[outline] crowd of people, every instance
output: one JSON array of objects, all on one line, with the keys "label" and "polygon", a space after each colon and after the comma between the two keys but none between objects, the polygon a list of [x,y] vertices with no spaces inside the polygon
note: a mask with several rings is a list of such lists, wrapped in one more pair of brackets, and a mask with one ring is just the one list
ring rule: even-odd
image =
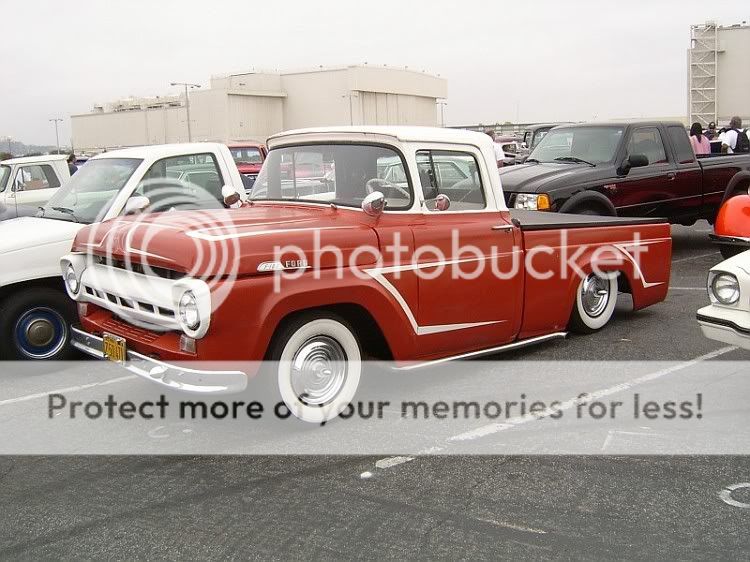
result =
[{"label": "crowd of people", "polygon": [[730,120],[728,127],[717,130],[714,122],[709,123],[708,128],[704,131],[701,124],[698,122],[693,123],[690,130],[690,140],[694,153],[699,156],[712,153],[712,143],[716,143],[718,152],[730,154],[737,152],[750,152],[750,141],[748,135],[748,130],[742,128],[742,121],[740,117],[736,116]]}]

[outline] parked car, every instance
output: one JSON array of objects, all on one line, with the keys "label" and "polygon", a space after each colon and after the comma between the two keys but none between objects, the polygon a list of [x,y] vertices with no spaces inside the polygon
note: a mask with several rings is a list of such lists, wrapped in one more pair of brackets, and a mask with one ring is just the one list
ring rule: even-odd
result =
[{"label": "parked car", "polygon": [[708,295],[710,301],[709,305],[697,311],[697,320],[705,337],[728,344],[750,349],[750,293],[750,252],[744,252],[714,266],[709,272],[707,282]]},{"label": "parked car", "polygon": [[684,127],[681,123],[640,121],[628,123],[605,123],[558,126],[551,130],[533,151],[525,164],[500,171],[508,205],[515,208],[597,215],[666,217],[673,223],[690,225],[699,219],[706,219],[713,223],[727,189],[746,189],[748,182],[746,173],[750,168],[750,154],[712,155],[695,158]]},{"label": "parked car", "polygon": [[264,144],[258,143],[245,143],[228,144],[230,151],[239,171],[243,178],[246,189],[251,189],[261,169],[264,160],[267,154],[267,150]]},{"label": "parked car", "polygon": [[750,181],[750,172],[741,172],[728,185],[724,201],[719,210],[714,226],[714,233],[708,235],[717,244],[723,257],[727,259],[750,248],[750,196],[747,192]]},{"label": "parked car", "polygon": [[[357,392],[363,357],[390,358],[406,368],[511,349],[564,336],[567,329],[588,333],[602,328],[611,319],[619,290],[631,292],[635,310],[665,299],[669,278],[671,242],[669,225],[661,220],[593,217],[509,211],[505,205],[491,139],[482,133],[445,129],[390,127],[338,127],[286,132],[269,138],[269,154],[251,194],[252,205],[231,212],[233,222],[220,229],[209,227],[211,217],[178,220],[170,216],[146,217],[136,228],[153,223],[156,227],[131,237],[128,217],[80,231],[70,253],[60,261],[70,296],[81,305],[81,328],[73,327],[73,345],[94,357],[112,359],[129,371],[165,387],[219,395],[244,389],[264,358],[278,361],[270,375],[280,397],[298,418],[319,423],[335,417]],[[481,254],[472,263],[495,260],[499,271],[508,272],[517,256],[535,256],[535,266],[562,270],[540,280],[525,265],[503,277],[487,266],[474,279],[455,278],[447,264],[461,264],[452,249],[456,232]],[[213,256],[228,239],[237,243],[235,281],[209,286],[205,281],[187,275],[199,255]],[[293,162],[302,154],[319,154],[321,161],[333,162],[334,177],[319,178],[320,188],[299,196]],[[157,276],[133,275],[127,283],[117,282],[127,273],[108,265],[101,240],[113,241],[112,253],[143,268],[148,262],[169,271]],[[436,158],[470,169],[470,176],[454,183],[442,183],[434,164]],[[242,370],[192,369],[182,361],[244,361]],[[622,261],[598,260],[595,252],[577,251],[588,244],[607,245]],[[397,158],[407,183],[397,186],[380,177]],[[559,255],[561,238],[583,272],[582,278]],[[638,263],[631,254],[630,238],[650,247]],[[223,269],[205,266],[202,274],[224,280]],[[431,246],[444,254],[446,261],[419,250]],[[399,239],[405,252],[393,257],[388,252]],[[276,277],[281,270],[297,274],[290,281]],[[148,257],[151,246],[159,249],[155,260]],[[283,249],[299,248],[303,255]],[[429,280],[418,272],[431,271]],[[550,244],[557,251],[542,251]]]},{"label": "parked car", "polygon": [[504,136],[500,137],[496,137],[495,142],[501,145],[501,147],[505,155],[505,158],[503,162],[503,166],[512,166],[519,162],[518,157],[523,154],[523,144],[518,138],[511,136]]},{"label": "parked car", "polygon": [[521,142],[523,147],[518,153],[516,157],[516,164],[523,163],[528,157],[531,152],[541,141],[548,132],[553,128],[562,124],[570,124],[568,123],[543,123],[529,126],[524,131],[521,138]]},{"label": "parked car", "polygon": [[45,155],[8,159],[0,162],[0,220],[35,214],[39,205],[46,203],[63,183],[69,179],[70,175],[66,160],[67,155]]},{"label": "parked car", "polygon": [[[108,152],[90,158],[33,217],[24,217],[0,223],[0,359],[9,360],[37,359],[64,359],[71,356],[69,324],[76,318],[75,308],[65,294],[64,284],[59,277],[59,259],[69,251],[76,233],[88,224],[116,217],[128,211],[129,201],[139,203],[136,212],[145,208],[157,212],[180,207],[180,196],[174,197],[160,205],[159,183],[185,190],[184,205],[191,207],[222,206],[221,185],[217,189],[205,183],[202,198],[195,196],[194,184],[177,181],[179,177],[185,178],[191,166],[196,170],[211,166],[222,183],[242,189],[242,182],[228,149],[222,144],[200,143],[142,147]],[[206,190],[215,197],[206,196]]]}]

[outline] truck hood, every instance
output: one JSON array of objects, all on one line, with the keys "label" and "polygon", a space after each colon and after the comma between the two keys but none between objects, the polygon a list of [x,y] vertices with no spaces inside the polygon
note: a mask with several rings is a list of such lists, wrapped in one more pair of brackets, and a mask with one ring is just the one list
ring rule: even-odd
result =
[{"label": "truck hood", "polygon": [[20,217],[0,222],[0,254],[8,253],[23,250],[33,252],[35,248],[66,242],[70,243],[83,226],[78,223],[46,218],[28,217]]},{"label": "truck hood", "polygon": [[[352,258],[354,251],[363,246],[378,248],[378,240],[367,215],[359,211],[331,207],[284,204],[257,204],[252,207],[234,210],[180,211],[145,215],[135,218],[123,218],[92,225],[78,233],[73,250],[190,274],[195,277],[202,276],[210,277],[232,275],[244,276],[265,273],[279,266],[287,269],[336,267],[338,263],[364,265],[376,262],[372,252],[359,252]],[[339,248],[340,258],[329,247]]]},{"label": "truck hood", "polygon": [[548,192],[558,187],[584,183],[589,180],[601,176],[601,170],[589,166],[585,164],[563,163],[559,164],[554,163],[529,163],[499,169],[503,190],[510,193],[535,193]]}]

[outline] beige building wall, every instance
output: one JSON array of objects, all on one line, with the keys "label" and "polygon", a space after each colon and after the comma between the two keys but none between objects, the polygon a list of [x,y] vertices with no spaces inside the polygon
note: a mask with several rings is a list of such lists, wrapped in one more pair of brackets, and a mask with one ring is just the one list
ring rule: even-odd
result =
[{"label": "beige building wall", "polygon": [[741,27],[724,27],[719,29],[719,47],[717,81],[718,93],[717,110],[720,126],[726,124],[732,116],[737,115],[743,118],[743,122],[747,127],[750,120],[750,26]]},{"label": "beige building wall", "polygon": [[[436,99],[447,97],[447,83],[444,79],[422,73],[399,69],[362,66],[353,66],[283,74],[251,73],[212,77],[209,88],[190,90],[190,118],[193,141],[233,142],[249,140],[264,142],[271,135],[284,130],[327,125],[419,125],[434,126],[438,125]],[[187,112],[185,107],[144,108],[149,105],[161,102],[166,98],[145,98],[141,100],[125,100],[115,107],[134,107],[127,111],[103,111],[71,116],[74,147],[78,150],[94,151],[107,148],[188,141]],[[169,101],[179,103],[179,99],[174,97]]]}]

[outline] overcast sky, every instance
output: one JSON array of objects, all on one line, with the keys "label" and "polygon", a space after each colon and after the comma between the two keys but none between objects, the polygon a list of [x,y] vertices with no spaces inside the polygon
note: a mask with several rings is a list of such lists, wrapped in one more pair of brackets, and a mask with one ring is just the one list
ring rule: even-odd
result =
[{"label": "overcast sky", "polygon": [[0,107],[0,137],[8,135],[26,143],[55,143],[53,117],[62,117],[61,144],[68,144],[71,135],[69,115],[89,111],[93,105],[123,97],[169,93],[169,81],[208,82],[211,75],[247,70],[293,69],[363,63],[402,66],[438,74],[448,79],[449,97],[445,112],[447,125],[512,121],[576,120],[650,116],[673,116],[686,114],[686,50],[689,45],[689,25],[714,19],[726,25],[750,19],[750,3],[746,0],[513,0],[271,0],[264,2],[245,0],[145,0],[82,2],[26,0],[2,11],[0,41],[4,79]]}]

